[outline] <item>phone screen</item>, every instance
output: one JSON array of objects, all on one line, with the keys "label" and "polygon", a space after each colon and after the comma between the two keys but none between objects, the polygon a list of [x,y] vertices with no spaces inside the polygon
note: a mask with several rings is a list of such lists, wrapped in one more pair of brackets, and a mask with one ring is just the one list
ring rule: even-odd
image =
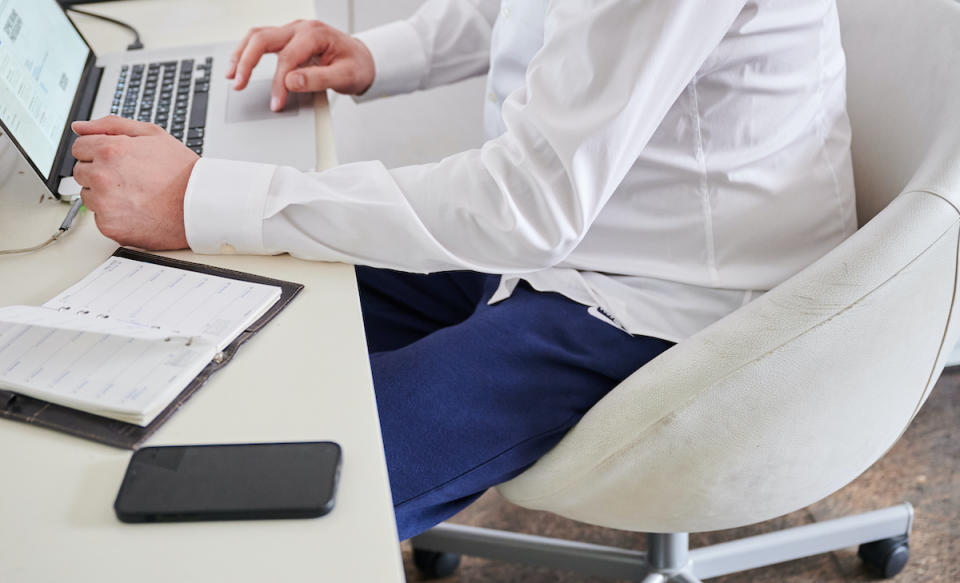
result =
[{"label": "phone screen", "polygon": [[319,517],[332,510],[339,472],[341,452],[339,445],[332,442],[306,442],[302,443],[280,443],[176,446],[142,448],[133,454],[114,506],[118,518],[125,522],[139,522]]}]

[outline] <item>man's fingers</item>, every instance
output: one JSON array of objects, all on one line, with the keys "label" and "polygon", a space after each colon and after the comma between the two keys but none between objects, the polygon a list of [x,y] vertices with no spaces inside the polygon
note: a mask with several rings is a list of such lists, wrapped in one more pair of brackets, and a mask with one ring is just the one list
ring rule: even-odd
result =
[{"label": "man's fingers", "polygon": [[249,81],[250,75],[264,53],[277,51],[283,48],[293,34],[292,30],[281,28],[268,28],[258,30],[252,34],[246,44],[236,65],[234,89],[240,90],[246,87]]},{"label": "man's fingers", "polygon": [[74,179],[85,189],[89,189],[96,200],[103,194],[104,189],[108,187],[111,174],[103,165],[97,162],[77,162],[74,167]]},{"label": "man's fingers", "polygon": [[311,38],[305,35],[295,35],[278,54],[277,68],[273,80],[272,88],[271,109],[275,111],[281,111],[286,104],[288,95],[288,91],[285,85],[285,80],[288,73],[308,61],[313,56],[314,44]]},{"label": "man's fingers", "polygon": [[254,33],[260,29],[253,28],[249,30],[231,54],[227,71],[225,77],[228,79],[233,79],[237,69],[237,64],[249,40]]},{"label": "man's fingers", "polygon": [[74,121],[71,126],[74,132],[81,136],[99,134],[133,136],[131,137],[156,135],[163,131],[156,125],[124,118],[113,115],[90,121]]},{"label": "man's fingers", "polygon": [[74,178],[83,188],[90,188],[90,177],[93,164],[91,162],[83,161],[79,161],[74,165],[73,174]]},{"label": "man's fingers", "polygon": [[284,85],[284,78],[289,69],[279,64],[275,73],[272,85],[270,108],[274,111],[280,111],[285,107],[287,100],[288,92]]},{"label": "man's fingers", "polygon": [[80,193],[80,197],[83,202],[83,206],[92,212],[96,212],[94,206],[95,208],[95,197],[91,194],[92,190],[87,187],[83,187]]},{"label": "man's fingers", "polygon": [[296,69],[287,74],[285,80],[285,85],[288,90],[294,92],[316,92],[330,89],[349,94],[351,86],[356,82],[356,77],[351,64],[347,61],[337,61],[329,66],[313,66]]},{"label": "man's fingers", "polygon": [[78,162],[90,162],[94,160],[99,149],[105,142],[113,137],[104,135],[86,135],[76,139],[72,147],[72,153]]},{"label": "man's fingers", "polygon": [[92,182],[96,182],[94,172],[94,164],[87,162],[78,162],[75,166],[73,171],[75,180],[82,186],[81,192],[81,196],[84,206],[96,213],[99,207],[100,195],[98,190],[93,186]]}]

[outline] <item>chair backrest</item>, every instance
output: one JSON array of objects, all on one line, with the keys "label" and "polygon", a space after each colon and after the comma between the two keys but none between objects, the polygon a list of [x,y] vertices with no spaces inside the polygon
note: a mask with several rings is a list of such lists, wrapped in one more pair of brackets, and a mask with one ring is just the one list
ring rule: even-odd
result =
[{"label": "chair backrest", "polygon": [[960,207],[960,75],[954,65],[960,58],[960,4],[950,0],[839,0],[842,34],[848,61],[848,107],[853,127],[853,154],[860,220],[868,223],[840,246],[767,294],[680,344],[636,372],[590,410],[551,453],[499,489],[510,500],[527,507],[548,510],[586,522],[636,531],[675,532],[723,529],[761,521],[804,507],[849,483],[889,449],[925,401],[960,330],[952,317],[957,291]]}]

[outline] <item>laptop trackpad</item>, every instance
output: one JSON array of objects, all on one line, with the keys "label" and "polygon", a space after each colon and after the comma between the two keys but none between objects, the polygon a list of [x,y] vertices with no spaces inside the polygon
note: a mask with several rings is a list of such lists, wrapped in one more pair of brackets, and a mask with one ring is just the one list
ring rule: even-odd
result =
[{"label": "laptop trackpad", "polygon": [[297,94],[292,94],[288,97],[287,104],[281,112],[273,112],[270,108],[272,81],[268,80],[251,81],[243,91],[235,91],[231,89],[227,92],[226,123],[234,123],[264,120],[278,117],[293,116],[297,115],[300,101]]}]

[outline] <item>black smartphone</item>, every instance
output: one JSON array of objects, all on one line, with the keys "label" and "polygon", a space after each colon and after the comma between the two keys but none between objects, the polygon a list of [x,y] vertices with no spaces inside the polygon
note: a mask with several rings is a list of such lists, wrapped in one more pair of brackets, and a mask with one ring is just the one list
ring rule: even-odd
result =
[{"label": "black smartphone", "polygon": [[145,447],[133,454],[114,505],[117,517],[124,522],[139,522],[303,518],[320,517],[333,509],[342,449],[335,442],[303,442],[299,443],[274,443]]}]

